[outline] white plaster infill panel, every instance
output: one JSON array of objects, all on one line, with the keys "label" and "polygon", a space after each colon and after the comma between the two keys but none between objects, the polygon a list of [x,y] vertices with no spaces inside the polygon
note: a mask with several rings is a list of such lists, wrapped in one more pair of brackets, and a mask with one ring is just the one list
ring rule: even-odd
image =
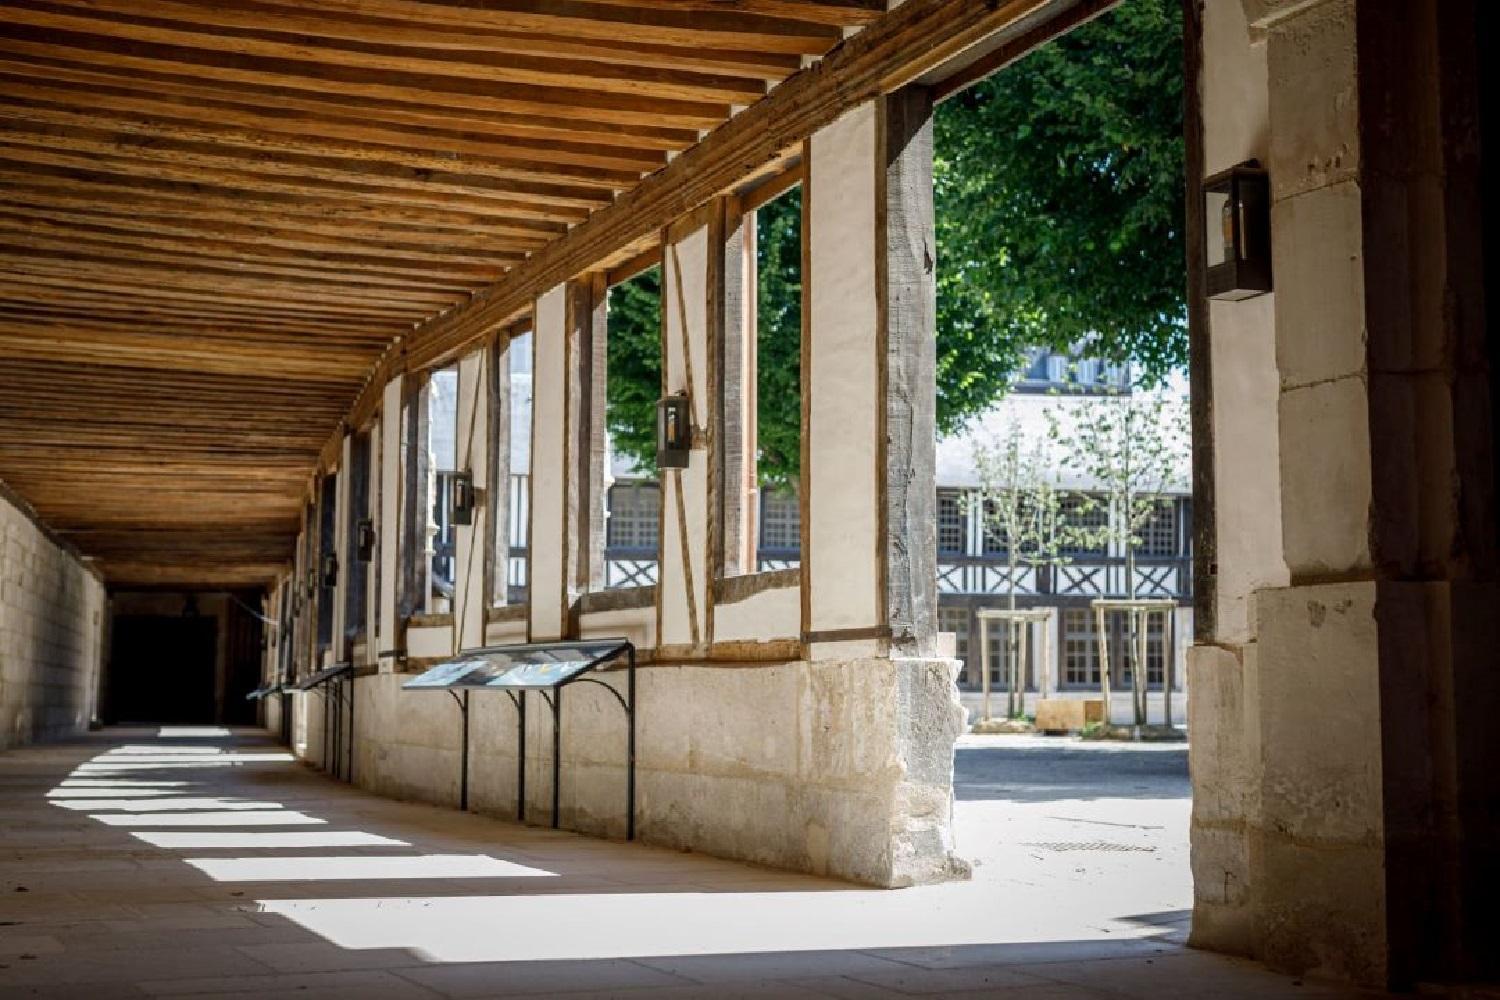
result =
[{"label": "white plaster infill panel", "polygon": [[[377,655],[396,647],[396,602],[398,567],[398,538],[400,527],[402,379],[399,375],[385,385],[383,392],[380,426],[380,508],[378,521],[379,541],[379,560],[378,627],[380,646],[376,651]],[[381,671],[390,671],[394,666],[393,657],[381,657]]]},{"label": "white plaster infill panel", "polygon": [[652,605],[639,608],[604,610],[582,614],[579,619],[578,634],[579,639],[623,637],[631,641],[638,649],[653,649],[657,645],[656,636],[655,609]]},{"label": "white plaster infill panel", "polygon": [[[683,647],[707,642],[707,617],[710,589],[708,562],[708,451],[695,446],[688,468],[663,473],[663,509],[658,592],[661,609],[661,643]],[[709,366],[707,281],[710,246],[708,227],[702,226],[665,248],[663,263],[663,365],[666,390],[670,394],[686,389],[689,394],[695,428],[709,427],[708,407]]]},{"label": "white plaster infill panel", "polygon": [[763,590],[735,602],[715,604],[715,642],[761,642],[799,638],[800,633],[801,601],[800,585]]},{"label": "white plaster infill panel", "polygon": [[527,624],[525,620],[518,618],[499,622],[491,622],[486,625],[485,632],[485,645],[519,644],[526,642],[527,632]]},{"label": "white plaster infill panel", "polygon": [[809,632],[825,632],[865,628],[880,625],[881,532],[879,451],[881,386],[876,254],[876,173],[879,147],[875,104],[854,108],[811,139],[808,234],[810,248],[809,364],[805,389],[808,399],[808,553],[804,565],[804,585],[810,592]]},{"label": "white plaster infill panel", "polygon": [[564,565],[565,517],[567,353],[566,285],[557,285],[537,299],[534,312],[533,361],[534,379],[530,490],[531,535],[528,550],[530,638],[536,641],[562,638],[566,634]]},{"label": "white plaster infill panel", "polygon": [[411,625],[407,631],[407,657],[414,659],[423,659],[449,656],[453,654],[453,630],[451,625]]}]

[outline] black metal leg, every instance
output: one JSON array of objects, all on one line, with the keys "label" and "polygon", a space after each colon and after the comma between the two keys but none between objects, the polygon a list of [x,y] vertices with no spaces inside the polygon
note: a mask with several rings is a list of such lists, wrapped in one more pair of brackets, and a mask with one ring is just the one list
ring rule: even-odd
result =
[{"label": "black metal leg", "polygon": [[349,720],[348,749],[347,757],[346,778],[352,785],[353,779],[353,763],[356,739],[355,722],[356,689],[355,680],[355,675],[351,672],[348,679],[349,693],[349,706],[348,710]]},{"label": "black metal leg", "polygon": [[462,710],[462,737],[461,760],[460,800],[460,811],[468,811],[469,757],[469,692],[465,691],[463,695]]},{"label": "black metal leg", "polygon": [[328,692],[326,688],[321,692],[324,718],[323,733],[323,757],[321,763],[325,770],[329,771],[330,757],[331,706]]},{"label": "black metal leg", "polygon": [[628,672],[627,677],[628,699],[627,717],[628,725],[627,772],[627,840],[633,840],[635,836],[636,758],[636,659],[634,647],[628,649]]},{"label": "black metal leg", "polygon": [[562,686],[554,689],[552,698],[553,730],[552,825],[555,830],[560,827],[560,742],[561,704]]},{"label": "black metal leg", "polygon": [[526,799],[526,693],[523,689],[515,699],[518,715],[518,734],[517,753],[518,757],[517,792],[517,822],[524,823],[525,819]]}]

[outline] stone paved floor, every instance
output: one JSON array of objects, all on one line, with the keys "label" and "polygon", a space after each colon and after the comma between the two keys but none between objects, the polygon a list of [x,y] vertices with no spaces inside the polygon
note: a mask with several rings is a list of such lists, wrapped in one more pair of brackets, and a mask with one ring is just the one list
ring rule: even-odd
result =
[{"label": "stone paved floor", "polygon": [[[1024,757],[1025,743],[961,747],[960,845],[980,862],[973,882],[884,892],[636,845],[609,843],[370,796],[312,773],[259,735],[116,730],[82,743],[0,753],[0,998],[168,996],[346,998],[544,996],[665,998],[991,996],[1022,1000],[1117,997],[1335,997],[1356,995],[1327,985],[1296,981],[1182,946],[1185,808],[1173,785],[1146,788],[1128,805],[1075,782],[1079,760]],[[1058,788],[1017,802],[1003,775],[1028,765]],[[989,749],[1002,757],[965,760]]]}]

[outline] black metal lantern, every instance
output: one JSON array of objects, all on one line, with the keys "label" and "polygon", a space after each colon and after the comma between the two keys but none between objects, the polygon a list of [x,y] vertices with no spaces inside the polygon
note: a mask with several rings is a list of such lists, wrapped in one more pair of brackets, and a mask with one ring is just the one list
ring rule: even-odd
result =
[{"label": "black metal lantern", "polygon": [[472,473],[467,472],[454,473],[451,482],[451,522],[455,525],[472,525],[474,512],[478,502],[477,491],[474,485]]},{"label": "black metal lantern", "polygon": [[333,588],[337,586],[338,576],[338,561],[336,553],[328,553],[323,556],[321,570],[322,583],[325,588]]},{"label": "black metal lantern", "polygon": [[376,542],[376,534],[373,520],[369,518],[363,518],[356,525],[356,552],[358,560],[363,563],[368,563],[372,561]]},{"label": "black metal lantern", "polygon": [[1269,176],[1253,159],[1207,178],[1203,184],[1206,210],[1204,247],[1207,269],[1207,289],[1210,299],[1237,300],[1256,296],[1272,290]]},{"label": "black metal lantern", "polygon": [[659,468],[688,468],[692,440],[690,399],[685,391],[660,399],[657,409],[657,438],[658,442],[657,463]]}]

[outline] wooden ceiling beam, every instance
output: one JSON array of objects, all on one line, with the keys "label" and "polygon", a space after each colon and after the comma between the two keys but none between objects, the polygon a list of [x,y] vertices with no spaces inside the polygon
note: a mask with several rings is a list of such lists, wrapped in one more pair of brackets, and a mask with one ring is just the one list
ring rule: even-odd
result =
[{"label": "wooden ceiling beam", "polygon": [[93,225],[66,225],[38,217],[7,213],[0,205],[0,239],[20,237],[38,240],[47,246],[73,246],[93,252],[121,253],[119,248],[148,249],[188,261],[199,260],[217,267],[251,267],[267,273],[320,273],[384,287],[469,292],[476,283],[497,278],[503,269],[496,267],[483,268],[459,265],[447,270],[408,266],[399,261],[373,261],[351,254],[335,255],[293,251],[213,238],[209,233],[185,238]]},{"label": "wooden ceiling beam", "polygon": [[837,27],[868,25],[885,12],[887,0],[587,0],[591,3],[659,10],[717,12],[731,11]]},{"label": "wooden ceiling beam", "polygon": [[193,75],[225,82],[254,84],[445,107],[639,125],[694,129],[710,128],[728,116],[729,102],[706,102],[515,84],[499,87],[488,81],[393,72],[258,57],[112,39],[106,37],[0,24],[0,51],[63,60],[73,64],[110,67],[118,71],[143,71]]},{"label": "wooden ceiling beam", "polygon": [[123,303],[149,306],[165,302],[186,303],[204,306],[206,312],[216,306],[243,310],[252,315],[276,315],[291,319],[301,317],[332,320],[342,317],[350,321],[385,322],[409,322],[410,313],[385,307],[362,307],[340,303],[291,301],[283,298],[236,291],[231,294],[196,288],[157,288],[141,286],[135,276],[116,276],[114,281],[94,280],[86,275],[82,278],[46,268],[28,268],[12,264],[0,273],[0,291],[43,297],[54,295],[59,302],[72,294],[114,297]]},{"label": "wooden ceiling beam", "polygon": [[512,236],[494,232],[486,220],[476,220],[472,228],[449,224],[447,217],[430,226],[421,226],[422,214],[399,208],[386,212],[341,214],[339,204],[328,205],[331,215],[319,208],[299,203],[280,213],[257,199],[221,198],[206,193],[198,208],[188,199],[155,197],[130,184],[74,186],[31,181],[0,164],[0,209],[41,218],[80,218],[94,224],[193,235],[205,232],[234,237],[241,242],[362,255],[378,254],[441,265],[449,261],[501,267],[525,257],[526,245],[515,246]]},{"label": "wooden ceiling beam", "polygon": [[320,10],[434,25],[533,33],[570,38],[638,42],[686,47],[747,48],[762,52],[818,56],[842,37],[836,28],[777,19],[730,10],[721,13],[687,9],[683,4],[653,9],[635,5],[623,7],[553,0],[320,0]]},{"label": "wooden ceiling beam", "polygon": [[92,240],[84,236],[54,237],[39,235],[29,227],[9,227],[0,219],[0,252],[22,249],[33,250],[42,256],[70,260],[109,262],[122,259],[131,265],[173,273],[229,274],[262,280],[289,282],[292,286],[304,284],[317,289],[367,290],[373,295],[412,295],[411,301],[421,301],[427,296],[438,302],[451,302],[473,291],[470,286],[374,276],[357,271],[328,270],[315,267],[284,266],[259,261],[217,256],[192,247],[175,251],[150,250],[148,241],[138,240],[128,252],[122,248],[132,246],[128,240],[113,242]]},{"label": "wooden ceiling beam", "polygon": [[395,101],[236,82],[207,80],[186,75],[131,69],[123,72],[104,67],[81,66],[56,59],[0,52],[0,71],[13,79],[29,79],[52,85],[63,83],[148,96],[178,97],[203,106],[275,113],[278,118],[312,123],[337,122],[409,126],[428,131],[484,138],[507,136],[567,140],[646,149],[679,150],[698,140],[698,129],[615,123],[403,103]]},{"label": "wooden ceiling beam", "polygon": [[281,113],[224,102],[151,93],[146,83],[141,91],[123,87],[37,81],[0,72],[0,100],[20,107],[29,104],[79,109],[86,113],[109,112],[108,122],[128,120],[128,116],[142,116],[146,121],[163,120],[212,126],[208,134],[218,135],[227,126],[307,139],[344,141],[366,158],[374,158],[387,146],[386,157],[418,152],[442,161],[442,169],[449,170],[469,157],[515,160],[518,150],[526,151],[525,159],[575,162],[648,173],[664,163],[666,150],[678,147],[648,144],[620,134],[601,141],[566,134],[539,137],[520,133],[459,131],[376,122],[351,116],[325,117]]},{"label": "wooden ceiling beam", "polygon": [[[194,25],[333,39],[422,50],[445,50],[531,56],[543,55],[632,66],[695,71],[760,79],[780,79],[801,67],[795,55],[764,53],[748,49],[713,49],[700,46],[675,46],[551,35],[534,32],[481,29],[469,24],[461,30],[345,13],[330,18],[304,5],[265,3],[254,0],[217,0],[212,4],[181,3],[174,0],[49,0],[49,8],[110,12]],[[884,3],[880,0],[857,0],[861,3]]]},{"label": "wooden ceiling beam", "polygon": [[589,175],[596,170],[614,182],[627,183],[667,162],[662,151],[551,140],[516,139],[501,143],[395,134],[376,128],[319,124],[296,130],[270,117],[244,128],[231,121],[253,122],[257,116],[227,113],[219,109],[159,108],[151,114],[117,108],[123,104],[147,104],[99,94],[87,109],[62,108],[55,103],[64,97],[52,91],[48,100],[35,100],[0,91],[0,118],[44,124],[87,128],[116,133],[257,150],[354,160],[499,178],[550,176],[555,166],[563,174]]},{"label": "wooden ceiling beam", "polygon": [[207,234],[179,237],[158,235],[149,230],[135,231],[92,225],[69,226],[38,217],[11,215],[0,205],[0,234],[60,242],[96,253],[123,253],[123,248],[146,249],[222,267],[253,267],[272,274],[280,269],[326,275],[393,288],[406,288],[469,293],[479,284],[496,279],[504,268],[459,265],[447,271],[396,260],[375,260],[352,254],[324,254],[216,239]]},{"label": "wooden ceiling beam", "polygon": [[285,314],[340,316],[372,320],[411,321],[429,311],[429,304],[397,298],[343,294],[337,291],[305,292],[299,297],[291,297],[275,283],[255,282],[247,279],[179,274],[171,276],[171,284],[151,284],[152,270],[126,264],[111,266],[93,262],[69,262],[36,254],[0,251],[0,288],[24,284],[115,295],[145,301],[164,299],[191,302],[236,304],[253,308],[279,309]]},{"label": "wooden ceiling beam", "polygon": [[41,341],[32,336],[15,336],[0,325],[0,346],[9,358],[24,358],[82,364],[98,361],[113,365],[158,370],[198,370],[231,374],[254,374],[273,370],[286,380],[338,384],[355,383],[368,366],[362,357],[341,351],[279,348],[259,352],[241,351],[231,354],[223,350],[222,345],[196,345],[184,342],[182,338],[144,333],[81,334],[66,341]]},{"label": "wooden ceiling beam", "polygon": [[[554,203],[596,207],[615,181],[594,175],[536,180],[530,178],[545,174],[508,178],[444,172],[389,163],[219,147],[209,144],[128,136],[99,129],[52,126],[0,117],[0,145],[7,149],[5,156],[105,172],[126,172],[242,188],[304,194],[336,192],[360,199],[394,201],[503,216],[506,203],[524,196],[533,199],[553,199]],[[62,151],[87,155],[70,157],[44,156]]]},{"label": "wooden ceiling beam", "polygon": [[414,50],[406,46],[294,35],[289,39],[280,31],[246,31],[201,24],[107,12],[92,4],[87,17],[34,0],[9,0],[5,12],[10,25],[26,25],[85,47],[93,44],[86,39],[102,38],[110,49],[195,63],[250,58],[345,79],[367,80],[376,74],[398,77],[411,91],[447,90],[450,80],[508,87],[522,85],[584,93],[583,104],[607,95],[728,105],[750,103],[766,93],[765,81],[692,71],[509,52],[442,49]]}]

